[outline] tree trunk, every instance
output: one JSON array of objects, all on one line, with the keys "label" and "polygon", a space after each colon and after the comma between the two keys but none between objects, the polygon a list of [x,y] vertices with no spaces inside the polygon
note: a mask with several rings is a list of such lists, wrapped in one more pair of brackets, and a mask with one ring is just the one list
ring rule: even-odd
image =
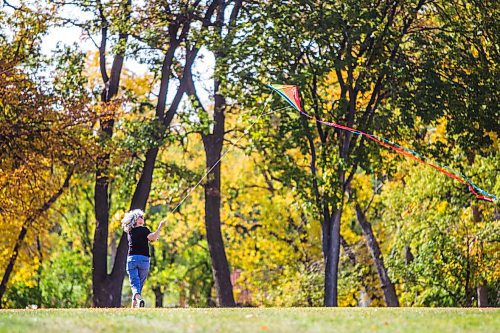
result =
[{"label": "tree trunk", "polygon": [[406,265],[408,265],[413,262],[414,258],[413,253],[412,255],[411,249],[409,245],[406,245],[404,248],[405,261]]},{"label": "tree trunk", "polygon": [[[93,303],[95,307],[121,307],[121,293],[123,281],[123,277],[117,276],[117,272],[125,271],[124,267],[113,267],[114,275],[108,275],[108,239],[109,217],[109,188],[110,180],[109,176],[110,152],[103,152],[97,157],[96,174],[96,180],[94,188],[94,210],[96,221],[92,250],[92,266]],[[117,40],[123,44],[122,50],[114,57],[109,77],[106,70],[106,48],[108,23],[101,8],[99,8],[101,16],[101,44],[99,50],[100,69],[103,82],[105,86],[101,94],[101,101],[113,107],[109,102],[117,95],[125,56],[125,48],[128,38],[128,33],[121,31]],[[113,137],[114,118],[100,121],[100,128],[99,139],[103,147],[106,147],[108,141]],[[128,13],[125,18],[127,21],[130,17],[131,0],[123,3],[124,11]],[[114,263],[118,262],[120,247],[123,239],[122,235]]]},{"label": "tree trunk", "polygon": [[[206,157],[207,179],[205,186],[205,226],[212,268],[217,294],[218,305],[225,307],[235,306],[235,304],[228,263],[221,231],[221,219],[220,215],[221,199],[221,174],[220,163],[225,127],[225,118],[224,114],[225,98],[219,92],[220,81],[214,77],[214,128],[212,134],[201,133]],[[242,4],[241,0],[236,1],[231,12],[229,23],[227,24],[228,34],[223,38],[222,30],[225,24],[224,16],[227,2],[220,0],[214,0],[208,8],[206,19],[211,17],[215,10],[217,14],[215,26],[219,35],[222,39],[235,37],[229,33],[234,24]],[[207,113],[197,95],[192,77],[191,66],[185,70],[186,84],[189,95],[195,97],[200,108]],[[216,71],[225,60],[225,49],[215,50]],[[210,20],[204,20],[203,27],[207,27]],[[199,49],[193,48],[192,52],[196,55]]]},{"label": "tree trunk", "polygon": [[149,149],[146,153],[146,159],[142,170],[141,175],[135,189],[133,197],[131,202],[130,209],[140,209],[144,210],[146,206],[150,191],[153,177],[154,167],[158,153],[159,147],[154,147]]},{"label": "tree trunk", "polygon": [[[27,223],[25,222],[22,227],[15,244],[13,251],[6,268],[2,281],[0,285],[0,301],[6,291],[6,286],[9,280],[11,274],[21,246],[23,244],[27,231]],[[3,304],[0,302],[0,308]]]},{"label": "tree trunk", "polygon": [[467,240],[467,249],[466,264],[466,268],[465,266],[466,271],[464,291],[465,303],[464,301],[465,307],[472,307],[473,289],[471,285],[471,274],[470,253],[470,242],[468,238]]},{"label": "tree trunk", "polygon": [[[158,282],[157,284],[151,287],[155,295],[155,307],[159,308],[163,307],[163,301],[164,295],[162,291],[161,285]],[[150,256],[151,263],[150,270],[152,270],[156,267],[157,267],[158,263],[156,255],[155,247],[153,245],[151,248],[151,258]]]},{"label": "tree trunk", "polygon": [[487,286],[483,283],[477,287],[477,293],[478,303],[478,307],[489,307],[488,299]]},{"label": "tree trunk", "polygon": [[162,308],[163,306],[164,294],[162,291],[161,286],[156,286],[152,288],[152,289],[155,295],[155,307],[158,308]]},{"label": "tree trunk", "polygon": [[41,278],[43,271],[43,264],[44,260],[43,251],[42,241],[39,233],[36,240],[37,242],[37,250],[39,258],[39,259],[36,282],[37,280],[37,301],[36,303],[38,308],[42,308],[42,299],[41,282]]},{"label": "tree trunk", "polygon": [[[225,119],[224,110],[226,106],[226,102],[224,96],[219,93],[220,82],[218,78],[214,76],[214,126],[212,134],[201,134],[206,156],[206,167],[209,171],[205,188],[205,225],[209,250],[211,259],[213,276],[217,294],[217,300],[218,306],[225,307],[235,307],[235,303],[230,275],[229,265],[226,255],[221,229],[221,166],[220,162],[225,130]],[[241,6],[241,1],[236,1],[231,14],[228,25],[228,35],[223,37],[222,30],[225,23],[225,13],[227,1],[215,1],[217,4],[215,24],[219,37],[226,41],[232,41],[225,38],[232,38],[229,32],[234,24]],[[225,62],[226,50],[221,48],[214,51],[216,66],[216,70]],[[194,90],[194,85],[191,80],[191,90]]]},{"label": "tree trunk", "polygon": [[27,217],[22,226],[19,234],[15,243],[14,248],[10,257],[1,282],[0,285],[0,309],[2,305],[1,300],[5,293],[7,284],[9,280],[10,276],[12,272],[20,250],[26,236],[28,230],[32,223],[49,209],[56,200],[61,196],[64,191],[69,185],[69,181],[73,174],[73,169],[70,169],[65,179],[63,184],[58,191],[51,196],[42,206]]},{"label": "tree trunk", "polygon": [[93,302],[95,307],[107,307],[120,306],[120,302],[116,303],[116,299],[121,296],[110,293],[107,269],[108,241],[108,231],[109,213],[108,192],[109,178],[105,176],[107,169],[109,154],[98,159],[99,164],[97,168],[96,179],[94,194],[94,210],[96,218],[96,226],[94,236],[92,251],[92,260]]},{"label": "tree trunk", "polygon": [[233,288],[230,279],[229,267],[225,251],[223,239],[221,231],[221,219],[220,215],[221,197],[220,189],[221,187],[221,181],[220,162],[224,131],[224,116],[223,112],[224,100],[221,95],[215,95],[216,107],[214,114],[214,134],[203,135],[203,141],[206,157],[206,164],[207,170],[213,169],[209,172],[205,186],[205,225],[209,250],[212,264],[212,270],[215,282],[217,293],[218,305],[224,307],[230,307],[235,306],[233,292]]},{"label": "tree trunk", "polygon": [[364,213],[358,203],[355,204],[356,216],[358,221],[363,231],[366,241],[371,253],[375,263],[383,291],[386,304],[389,307],[399,307],[399,302],[395,291],[395,287],[388,276],[386,267],[385,266],[377,239],[376,239],[372,229],[371,224],[367,221]]},{"label": "tree trunk", "polygon": [[[306,117],[302,115],[302,121],[306,135],[310,150],[311,157],[310,166],[313,188],[316,204],[318,211],[322,213],[321,225],[322,247],[323,255],[325,262],[324,287],[324,306],[330,307],[337,306],[338,267],[340,251],[340,224],[342,209],[333,210],[333,214],[325,201],[324,196],[320,193],[320,189],[317,180],[317,168],[316,163],[317,157],[315,144],[313,136],[309,130]],[[322,145],[326,145],[326,138],[319,125],[318,129]]]},{"label": "tree trunk", "polygon": [[[146,159],[139,181],[136,186],[130,207],[130,209],[140,209],[145,210],[151,188],[154,166],[158,152],[158,148],[156,147],[148,150],[146,154]],[[122,233],[116,251],[116,255],[111,273],[107,278],[107,285],[111,284],[114,285],[113,289],[115,293],[111,297],[116,300],[120,299],[119,303],[112,301],[113,304],[119,304],[115,306],[121,306],[121,298],[123,283],[126,273],[126,268],[128,249],[127,233]]]},{"label": "tree trunk", "polygon": [[325,290],[324,295],[324,307],[334,307],[338,306],[338,268],[340,252],[340,221],[342,213],[342,209],[336,209],[332,220],[328,221],[326,230],[326,234],[323,238],[326,243],[324,255],[325,259],[325,279],[324,286]]},{"label": "tree trunk", "polygon": [[[94,305],[97,307],[121,307],[121,298],[123,283],[126,273],[126,259],[128,251],[128,244],[126,234],[122,233],[116,251],[116,255],[114,259],[111,273],[107,275],[107,254],[100,257],[106,260],[97,260],[100,264],[100,270],[96,271],[97,263],[94,267],[93,276],[98,277],[98,283],[94,283]],[[155,162],[158,151],[158,148],[151,148],[146,155],[146,160],[129,209],[140,209],[144,210],[148,199],[152,181],[152,176]],[[107,227],[106,228],[106,242],[101,241],[106,247],[99,250],[107,253]]]},{"label": "tree trunk", "polygon": [[[476,288],[477,293],[478,307],[489,307],[488,298],[488,290],[486,284],[484,280],[480,279],[477,287]],[[471,208],[472,208],[472,215],[474,223],[479,223],[482,219],[482,215],[480,210],[478,206],[476,206],[473,201]],[[480,259],[482,259],[482,251],[483,253],[482,244],[480,240],[478,245],[479,249],[478,254],[479,252]]]}]

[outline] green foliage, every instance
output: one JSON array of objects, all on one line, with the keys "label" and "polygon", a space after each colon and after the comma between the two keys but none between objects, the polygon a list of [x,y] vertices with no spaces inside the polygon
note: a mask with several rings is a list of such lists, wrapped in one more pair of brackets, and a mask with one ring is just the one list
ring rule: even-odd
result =
[{"label": "green foliage", "polygon": [[32,286],[28,285],[23,282],[19,282],[11,285],[5,298],[6,300],[4,306],[10,308],[29,308],[34,305],[36,306],[40,303],[41,297],[41,289],[37,286]]},{"label": "green foliage", "polygon": [[[481,221],[474,221],[471,209],[466,200],[461,199],[463,188],[458,188],[448,179],[442,176],[436,176],[434,172],[428,168],[423,169],[413,166],[407,170],[408,175],[404,179],[404,186],[397,181],[389,183],[382,193],[383,210],[381,218],[394,236],[391,242],[393,244],[387,262],[393,277],[399,282],[402,303],[409,306],[466,306],[475,302],[475,286],[485,283],[493,283],[498,275],[498,268],[495,263],[497,247],[492,235],[498,232],[498,224],[493,219],[494,212],[491,206],[475,203],[482,213]],[[407,257],[410,251],[412,258]]]},{"label": "green foliage", "polygon": [[90,306],[91,296],[91,256],[82,254],[80,250],[66,249],[62,248],[59,252],[53,251],[50,261],[44,262],[41,269],[42,271],[40,280],[40,285],[43,307],[58,308],[66,308],[85,307]]}]

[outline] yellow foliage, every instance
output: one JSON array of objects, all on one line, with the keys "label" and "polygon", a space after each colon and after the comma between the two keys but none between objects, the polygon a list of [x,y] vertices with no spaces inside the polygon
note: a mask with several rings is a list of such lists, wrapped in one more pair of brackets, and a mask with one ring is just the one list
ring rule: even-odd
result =
[{"label": "yellow foliage", "polygon": [[448,202],[446,201],[442,201],[437,205],[436,209],[438,214],[439,213],[445,213],[448,208]]},{"label": "yellow foliage", "polygon": [[432,142],[440,142],[444,144],[447,144],[446,133],[447,120],[444,116],[437,120],[437,125],[434,131],[431,132],[429,136],[429,140]]},{"label": "yellow foliage", "polygon": [[354,177],[352,181],[352,186],[356,191],[357,200],[363,205],[368,203],[372,196],[373,192],[372,177],[374,176],[364,173],[357,173]]}]

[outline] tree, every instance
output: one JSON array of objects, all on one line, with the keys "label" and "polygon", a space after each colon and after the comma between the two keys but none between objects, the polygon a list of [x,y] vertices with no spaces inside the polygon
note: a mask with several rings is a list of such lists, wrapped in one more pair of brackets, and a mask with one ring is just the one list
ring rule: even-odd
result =
[{"label": "tree", "polygon": [[[224,95],[224,89],[221,85],[226,83],[225,77],[229,76],[227,63],[232,54],[231,50],[235,40],[235,30],[239,13],[243,4],[242,0],[236,1],[219,1],[216,12],[215,33],[210,37],[213,45],[207,45],[209,50],[215,55],[215,72],[213,82],[213,128],[201,132],[206,157],[207,181],[205,185],[205,225],[207,238],[212,264],[212,268],[218,296],[218,303],[222,306],[234,306],[235,304],[230,278],[230,274],[221,231],[221,162],[225,131],[225,111],[228,107]],[[208,109],[204,106],[196,90],[194,81],[190,72],[188,91],[195,101],[196,108],[200,109],[206,115],[210,114]],[[231,9],[229,18],[225,18],[227,9]]]},{"label": "tree", "polygon": [[[155,112],[156,117],[155,122],[160,123],[159,130],[153,134],[153,144],[146,153],[146,160],[132,199],[131,208],[145,208],[149,194],[155,163],[158,153],[159,139],[165,135],[165,131],[170,125],[178,109],[181,99],[186,91],[190,77],[189,73],[199,51],[199,47],[195,45],[190,47],[188,41],[189,32],[197,23],[201,22],[201,32],[211,25],[212,16],[219,2],[213,1],[202,5],[200,1],[188,2],[181,1],[173,4],[166,4],[166,14],[151,15],[158,19],[148,23],[152,25],[147,31],[144,37],[135,36],[142,42],[150,47],[160,49],[164,55],[161,67],[159,96],[157,102]],[[167,95],[171,84],[171,79],[174,74],[178,74],[179,84],[171,104],[166,112]],[[185,44],[185,59],[183,68],[175,53]],[[124,254],[127,246],[124,234],[118,247],[118,252]],[[150,12],[152,14],[157,12],[156,4],[152,2],[147,5],[146,13]],[[168,48],[164,49],[162,33],[166,30],[168,38]]]},{"label": "tree", "polygon": [[[441,175],[437,175],[430,169],[405,163],[400,166],[398,176],[384,186],[381,196],[379,211],[387,227],[387,236],[393,234],[387,264],[396,280],[402,303],[406,306],[469,306],[477,302],[472,300],[474,285],[483,281],[489,286],[494,279],[496,269],[494,263],[494,241],[492,237],[498,227],[494,222],[494,208],[485,203],[477,204],[483,211],[483,221],[475,222],[471,213],[472,209],[468,204],[469,198],[462,187],[457,187],[453,180]],[[498,189],[499,183],[492,171],[494,163],[492,158],[478,158],[475,168],[482,169],[481,179],[493,189]],[[411,251],[411,257],[406,254]]]},{"label": "tree", "polygon": [[53,81],[44,79],[39,72],[50,65],[54,65],[57,75],[64,69],[69,74],[82,68],[81,54],[69,58],[64,50],[52,64],[44,62],[40,53],[39,40],[46,30],[51,21],[54,10],[51,6],[32,7],[30,3],[19,7],[11,6],[13,11],[10,15],[2,11],[0,17],[7,25],[1,31],[0,45],[2,49],[0,56],[0,118],[0,136],[2,160],[0,167],[3,171],[0,182],[2,190],[0,198],[2,205],[2,220],[12,221],[9,233],[15,237],[7,237],[8,257],[0,286],[0,299],[3,297],[16,262],[19,258],[27,239],[28,232],[37,233],[35,237],[38,244],[42,233],[37,229],[44,224],[48,212],[66,189],[73,174],[86,167],[88,152],[92,150],[91,144],[85,142],[93,117],[86,109],[87,96],[80,86],[84,79],[77,75],[69,80],[62,75],[56,76]]},{"label": "tree", "polygon": [[[302,90],[302,98],[306,111],[323,120],[339,123],[366,131],[375,131],[381,126],[385,126],[384,131],[390,133],[400,125],[389,121],[395,113],[390,107],[389,101],[399,93],[394,87],[409,79],[396,76],[395,69],[406,61],[409,50],[401,45],[414,38],[411,28],[421,24],[419,13],[425,9],[426,1],[413,1],[374,3],[362,2],[327,2],[315,3],[298,1],[291,4],[272,2],[263,10],[258,7],[254,13],[254,21],[271,22],[272,30],[268,24],[255,24],[248,48],[264,59],[251,59],[262,67],[247,69],[243,76],[252,70],[269,79],[296,83]],[[322,225],[322,240],[325,263],[324,305],[337,306],[338,263],[339,265],[341,218],[346,202],[346,196],[358,167],[369,167],[366,142],[349,132],[333,129],[281,114],[277,116],[282,123],[279,134],[267,133],[266,137],[282,137],[287,141],[276,140],[272,145],[265,143],[267,154],[273,156],[285,153],[282,158],[276,160],[276,169],[286,173],[288,179],[296,179],[305,199],[314,197],[314,210]],[[291,158],[286,152],[297,148],[301,153],[300,159]],[[272,42],[265,45],[267,52],[258,52],[264,45],[258,43],[260,36]],[[305,159],[309,159],[309,173],[296,166],[305,164]]]},{"label": "tree", "polygon": [[390,307],[398,307],[399,303],[394,286],[388,275],[386,267],[383,260],[379,244],[373,232],[371,224],[367,220],[365,212],[357,202],[355,205],[356,217],[362,229],[376,266],[385,299],[386,305]]},{"label": "tree", "polygon": [[[104,306],[119,306],[121,302],[122,281],[125,275],[125,263],[127,248],[126,236],[122,233],[117,248],[111,273],[107,273],[107,262],[110,207],[109,198],[111,194],[110,184],[112,139],[120,102],[117,98],[121,75],[127,49],[132,47],[132,51],[140,51],[145,48],[150,50],[147,61],[155,65],[157,59],[151,50],[159,50],[162,58],[160,69],[160,87],[153,120],[149,140],[150,144],[146,149],[144,163],[130,203],[130,209],[138,208],[145,209],[151,187],[152,176],[158,151],[166,131],[175,115],[185,91],[185,81],[180,75],[174,99],[166,112],[167,96],[173,83],[172,79],[178,72],[180,61],[178,52],[182,47],[194,22],[202,21],[204,26],[208,25],[216,3],[203,4],[199,1],[188,2],[182,1],[166,4],[161,1],[139,4],[134,7],[130,1],[121,1],[117,4],[97,2],[93,3],[82,2],[77,4],[81,10],[93,13],[95,18],[87,22],[72,22],[84,29],[91,38],[94,33],[99,33],[101,38],[99,49],[99,63],[103,84],[101,95],[101,107],[104,111],[100,124],[99,139],[102,149],[96,163],[95,212],[97,221],[93,245],[93,267],[94,305],[99,307]],[[107,44],[111,32],[117,35],[114,51],[115,55],[109,76],[106,69]],[[188,70],[197,55],[197,51],[186,55],[184,67]],[[128,47],[130,36],[133,36],[137,43]],[[132,10],[140,14],[132,19]]]},{"label": "tree", "polygon": [[[413,68],[412,73],[422,73],[422,80],[414,85],[413,92],[418,91],[415,101],[401,99],[403,107],[413,107],[426,108],[428,103],[433,104],[437,99],[440,112],[445,116],[436,124],[446,132],[432,134],[432,129],[424,127],[421,131],[420,139],[415,142],[418,147],[439,160],[446,160],[445,164],[451,164],[453,168],[470,178],[475,176],[474,164],[475,159],[489,156],[495,158],[497,152],[492,148],[496,135],[491,134],[497,132],[497,119],[498,81],[498,60],[497,37],[492,31],[498,24],[492,17],[493,13],[498,12],[498,6],[491,2],[461,1],[453,5],[445,2],[438,2],[433,4],[436,13],[432,26],[422,36],[421,45],[423,62]],[[479,207],[483,205],[473,198],[470,203],[474,219],[480,224],[481,215]],[[486,290],[480,282],[476,287],[478,298],[487,299],[483,294]],[[468,306],[472,304],[473,294],[472,285],[466,288]],[[439,135],[440,140],[429,146],[427,137]],[[457,150],[457,145],[468,159],[466,161]],[[436,47],[436,41],[445,47]]]}]

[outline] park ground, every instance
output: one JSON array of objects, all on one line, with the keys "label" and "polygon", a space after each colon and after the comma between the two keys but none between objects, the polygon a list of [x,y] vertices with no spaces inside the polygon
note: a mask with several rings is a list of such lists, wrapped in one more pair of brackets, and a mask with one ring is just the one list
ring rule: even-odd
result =
[{"label": "park ground", "polygon": [[399,308],[395,309],[381,308],[235,308],[229,309],[207,308],[185,309],[48,309],[26,310],[0,310],[0,332],[40,332],[44,333],[55,332],[136,332],[140,333],[159,332],[420,332],[451,332],[455,333],[500,332],[500,309],[416,308]]}]

